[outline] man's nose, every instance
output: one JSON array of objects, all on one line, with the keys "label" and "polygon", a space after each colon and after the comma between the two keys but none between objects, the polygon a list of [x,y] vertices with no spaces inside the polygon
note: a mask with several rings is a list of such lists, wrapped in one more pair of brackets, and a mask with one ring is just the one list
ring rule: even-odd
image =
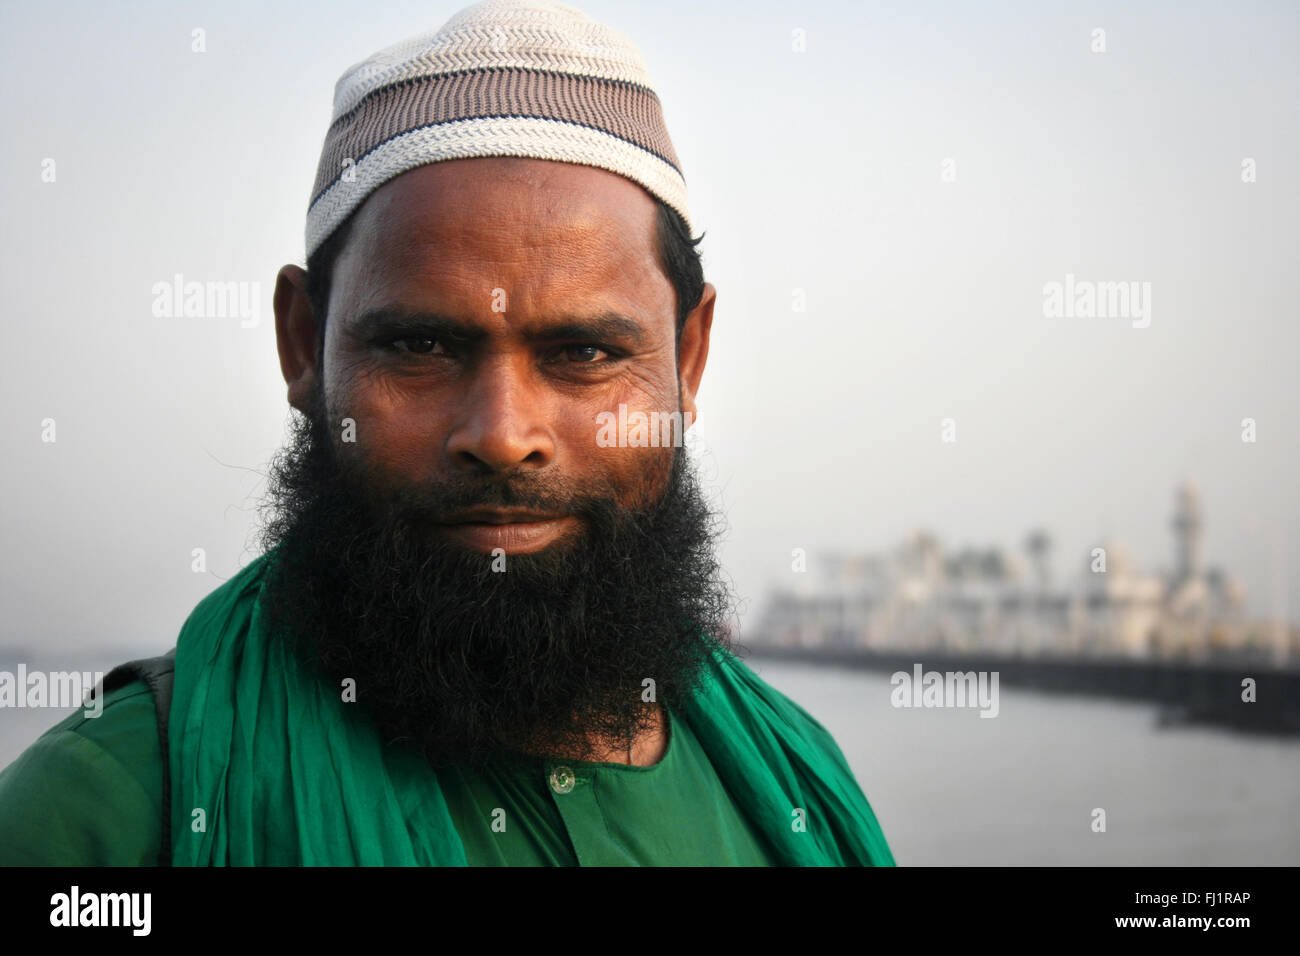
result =
[{"label": "man's nose", "polygon": [[531,369],[523,367],[525,363],[508,356],[496,356],[485,360],[474,369],[460,398],[445,450],[456,465],[505,471],[525,465],[537,467],[548,464],[555,455],[555,438],[547,416],[547,403],[529,380]]}]

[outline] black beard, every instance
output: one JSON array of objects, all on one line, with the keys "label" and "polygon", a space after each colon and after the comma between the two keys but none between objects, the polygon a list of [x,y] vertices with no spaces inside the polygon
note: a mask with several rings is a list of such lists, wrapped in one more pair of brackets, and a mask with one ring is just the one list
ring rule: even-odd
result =
[{"label": "black beard", "polygon": [[[290,441],[271,463],[261,546],[280,549],[260,599],[274,634],[288,640],[298,656],[339,686],[346,677],[355,680],[357,704],[367,711],[386,740],[414,746],[435,766],[548,756],[598,760],[597,753],[626,751],[653,722],[655,703],[678,707],[697,689],[708,654],[729,647],[731,601],[715,560],[716,525],[682,449],[666,449],[659,478],[667,471],[667,489],[655,503],[631,510],[617,503],[613,487],[570,489],[526,475],[466,477],[444,487],[395,487],[367,467],[339,460],[317,389],[309,416],[294,414]],[[441,516],[474,506],[522,507],[580,517],[579,532],[536,553],[507,556],[505,571],[493,570],[494,558],[451,543],[431,530]]]}]

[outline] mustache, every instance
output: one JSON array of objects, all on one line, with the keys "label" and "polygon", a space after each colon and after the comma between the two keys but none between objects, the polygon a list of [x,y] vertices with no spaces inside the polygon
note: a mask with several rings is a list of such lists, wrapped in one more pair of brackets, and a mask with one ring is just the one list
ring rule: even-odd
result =
[{"label": "mustache", "polygon": [[411,523],[426,524],[447,524],[461,513],[474,509],[517,509],[547,514],[585,516],[616,514],[619,508],[615,490],[611,487],[584,482],[581,492],[563,478],[513,472],[482,476],[456,476],[434,484],[415,482],[397,485],[371,477],[349,479],[352,491],[375,504],[383,514]]}]

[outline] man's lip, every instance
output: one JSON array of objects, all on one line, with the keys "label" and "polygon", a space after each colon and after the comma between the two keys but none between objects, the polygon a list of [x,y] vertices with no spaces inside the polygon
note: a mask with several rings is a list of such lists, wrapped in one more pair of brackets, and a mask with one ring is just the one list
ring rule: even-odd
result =
[{"label": "man's lip", "polygon": [[494,553],[499,549],[508,554],[524,554],[542,550],[570,532],[578,521],[572,516],[538,516],[523,512],[477,514],[478,520],[469,520],[466,513],[457,516],[466,520],[442,523],[439,527],[444,535],[473,550],[485,553]]},{"label": "man's lip", "polygon": [[453,514],[440,523],[447,525],[474,524],[485,524],[498,525],[519,523],[524,524],[540,523],[559,520],[567,516],[558,514],[552,514],[516,509],[485,509],[471,509]]}]

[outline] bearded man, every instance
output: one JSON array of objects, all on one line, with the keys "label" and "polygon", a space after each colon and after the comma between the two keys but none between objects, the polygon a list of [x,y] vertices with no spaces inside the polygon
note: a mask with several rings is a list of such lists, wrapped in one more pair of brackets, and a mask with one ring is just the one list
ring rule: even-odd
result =
[{"label": "bearded man", "polygon": [[[341,78],[307,219],[307,268],[283,267],[274,297],[279,361],[295,416],[289,444],[272,464],[262,555],[202,601],[183,626],[173,656],[120,668],[107,678],[103,717],[64,720],[0,775],[0,853],[7,862],[215,865],[889,865],[894,862],[870,807],[830,734],[733,656],[727,624],[732,609],[715,560],[716,526],[679,439],[695,415],[716,299],[692,241],[684,181],[641,55],[625,38],[564,5],[492,0],[463,10],[438,32],[379,52]],[[670,423],[666,433],[600,428],[612,418]]]}]

